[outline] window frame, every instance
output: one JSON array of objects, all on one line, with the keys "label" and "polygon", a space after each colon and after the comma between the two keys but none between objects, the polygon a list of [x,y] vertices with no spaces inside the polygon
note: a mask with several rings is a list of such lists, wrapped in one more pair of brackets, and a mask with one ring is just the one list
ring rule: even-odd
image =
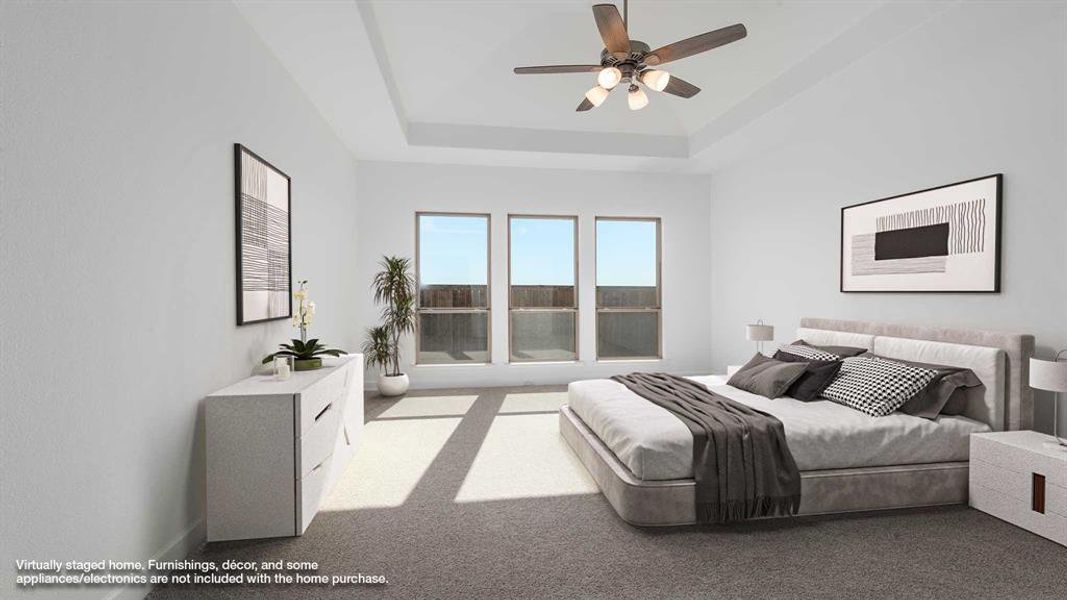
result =
[{"label": "window frame", "polygon": [[[663,360],[662,281],[662,218],[649,216],[595,216],[593,231],[593,258],[594,276],[593,280],[594,296],[594,342],[597,362],[623,362]],[[598,226],[601,221],[638,221],[655,223],[656,241],[656,306],[630,307],[602,307],[598,290],[598,275],[599,267],[597,258],[598,246]],[[653,356],[613,357],[602,358],[600,354],[600,342],[599,334],[600,324],[599,317],[601,313],[655,313],[657,317],[657,338],[656,342],[657,354]]]},{"label": "window frame", "polygon": [[[492,217],[491,213],[434,211],[415,211],[415,263],[416,309],[415,352],[413,365],[422,367],[477,366],[488,365],[492,363],[493,332],[492,327]],[[422,216],[437,217],[484,217],[486,221],[486,257],[487,261],[486,305],[483,309],[479,307],[443,308],[423,308],[421,302],[421,220]],[[487,344],[485,361],[428,363],[420,361],[421,353],[421,327],[423,314],[469,314],[472,313],[485,313],[487,324]]]},{"label": "window frame", "polygon": [[[508,213],[507,218],[507,241],[508,303],[508,364],[547,363],[578,363],[580,356],[580,334],[579,253],[579,215]],[[512,263],[512,231],[511,227],[513,219],[571,220],[573,224],[573,244],[574,302],[572,307],[547,308],[533,307],[515,307],[513,302]],[[514,329],[511,316],[516,312],[537,313],[572,313],[574,320],[574,359],[518,359],[514,357]]]}]

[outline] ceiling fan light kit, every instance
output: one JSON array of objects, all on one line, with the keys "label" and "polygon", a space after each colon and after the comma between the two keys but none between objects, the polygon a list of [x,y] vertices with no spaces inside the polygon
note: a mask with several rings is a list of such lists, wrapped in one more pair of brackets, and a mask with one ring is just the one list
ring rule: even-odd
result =
[{"label": "ceiling fan light kit", "polygon": [[[747,30],[743,24],[736,24],[692,37],[654,49],[643,41],[629,39],[628,22],[613,4],[597,4],[592,7],[596,24],[604,44],[599,65],[553,65],[515,68],[514,73],[520,74],[597,73],[597,86],[589,90],[576,110],[582,112],[600,106],[615,87],[622,83],[628,83],[627,101],[630,110],[639,110],[648,105],[649,100],[639,83],[653,90],[691,99],[701,89],[663,70],[650,67],[692,56],[747,37]],[[628,0],[624,0],[624,13],[628,13]]]},{"label": "ceiling fan light kit", "polygon": [[602,104],[609,94],[609,90],[598,85],[586,92],[585,97],[595,108]]},{"label": "ceiling fan light kit", "polygon": [[631,83],[628,93],[628,105],[630,110],[639,110],[648,105],[649,101],[648,96],[635,84]]}]

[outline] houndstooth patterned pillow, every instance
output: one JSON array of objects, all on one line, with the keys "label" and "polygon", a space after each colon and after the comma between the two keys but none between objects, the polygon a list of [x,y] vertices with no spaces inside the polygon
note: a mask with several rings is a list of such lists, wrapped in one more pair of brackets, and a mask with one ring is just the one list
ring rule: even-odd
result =
[{"label": "houndstooth patterned pillow", "polygon": [[780,346],[779,351],[810,360],[830,361],[839,360],[843,357],[836,354],[824,351],[811,346],[796,344]]},{"label": "houndstooth patterned pillow", "polygon": [[845,358],[837,378],[821,393],[823,397],[875,417],[885,416],[897,410],[929,384],[937,375],[936,371],[877,358]]}]

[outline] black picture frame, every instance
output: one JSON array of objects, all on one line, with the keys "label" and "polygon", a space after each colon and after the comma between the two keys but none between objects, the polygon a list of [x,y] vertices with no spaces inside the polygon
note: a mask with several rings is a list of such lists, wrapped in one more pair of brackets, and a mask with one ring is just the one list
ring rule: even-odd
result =
[{"label": "black picture frame", "polygon": [[[266,160],[240,143],[234,143],[234,175],[236,287],[236,322],[239,326],[292,318],[292,183],[288,175]],[[286,313],[258,318],[248,318],[246,311],[245,292],[250,290],[245,290],[246,261],[244,256],[245,250],[245,222],[243,178],[243,160],[245,156],[259,163],[285,179],[286,197],[285,201],[286,209],[285,228],[286,236],[285,287],[284,291],[288,300]],[[267,292],[282,292],[281,288]]]},{"label": "black picture frame", "polygon": [[[1003,173],[998,173],[910,192],[842,207],[840,212],[839,251],[839,292],[844,293],[868,294],[873,293],[956,294],[989,294],[1001,292],[1001,273],[1002,269],[1001,254],[1003,222]],[[904,198],[982,181],[995,178],[995,192],[994,205],[995,221],[993,259],[992,289],[845,289],[845,252],[846,234],[845,230],[846,214],[850,209]]]}]

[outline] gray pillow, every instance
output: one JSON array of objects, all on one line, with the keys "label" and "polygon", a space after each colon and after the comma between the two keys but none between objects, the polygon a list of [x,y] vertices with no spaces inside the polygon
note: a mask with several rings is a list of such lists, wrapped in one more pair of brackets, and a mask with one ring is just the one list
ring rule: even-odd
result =
[{"label": "gray pillow", "polygon": [[758,353],[728,380],[728,385],[772,399],[783,395],[789,387],[793,383],[804,374],[807,368],[807,363],[786,362],[773,359]]}]

